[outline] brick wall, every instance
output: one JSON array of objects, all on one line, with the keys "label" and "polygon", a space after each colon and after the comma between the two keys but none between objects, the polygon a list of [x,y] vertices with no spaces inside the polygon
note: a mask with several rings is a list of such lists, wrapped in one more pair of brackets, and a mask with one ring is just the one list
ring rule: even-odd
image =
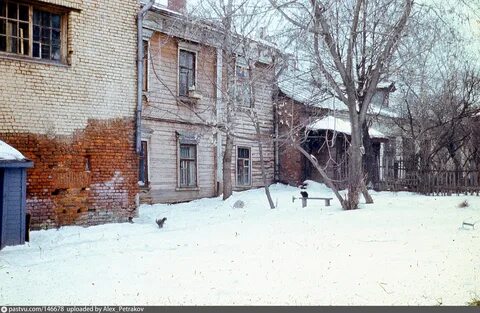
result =
[{"label": "brick wall", "polygon": [[302,184],[304,180],[314,178],[310,175],[316,171],[312,171],[308,160],[297,150],[293,146],[289,141],[287,134],[294,132],[299,139],[304,137],[303,128],[300,129],[296,128],[300,125],[306,126],[309,122],[310,117],[321,116],[322,112],[316,108],[307,106],[297,102],[281,94],[276,98],[276,107],[277,121],[279,129],[279,136],[281,140],[279,143],[278,177],[280,182],[296,186]]},{"label": "brick wall", "polygon": [[89,225],[112,221],[125,221],[135,214],[135,196],[137,192],[137,157],[134,150],[133,140],[134,134],[133,121],[125,119],[120,119],[113,121],[105,121],[91,120],[86,128],[78,131],[72,136],[51,136],[28,133],[0,133],[0,137],[9,144],[20,149],[25,156],[34,162],[34,168],[27,170],[27,211],[32,214],[32,224],[34,228],[56,226],[72,224]]},{"label": "brick wall", "polygon": [[8,56],[0,52],[0,138],[19,150],[34,161],[34,168],[28,171],[27,209],[32,213],[32,222],[35,227],[71,224],[94,224],[109,221],[125,220],[135,213],[135,197],[138,191],[137,180],[138,161],[134,149],[134,115],[136,104],[136,15],[138,8],[137,0],[114,1],[106,0],[49,0],[35,2],[39,4],[48,3],[71,9],[68,14],[67,44],[68,64],[53,64]]}]

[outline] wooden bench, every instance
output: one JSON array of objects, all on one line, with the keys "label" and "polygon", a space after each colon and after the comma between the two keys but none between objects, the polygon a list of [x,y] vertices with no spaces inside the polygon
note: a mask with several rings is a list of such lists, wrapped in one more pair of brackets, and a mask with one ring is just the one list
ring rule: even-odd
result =
[{"label": "wooden bench", "polygon": [[293,204],[296,199],[301,199],[302,201],[302,208],[306,207],[307,205],[307,200],[324,200],[326,206],[330,206],[330,201],[334,198],[320,197],[301,197],[297,198],[294,196],[292,196],[292,202]]},{"label": "wooden bench", "polygon": [[476,220],[478,221],[463,221],[462,226],[462,228],[466,228],[464,227],[467,226],[474,228],[472,229],[475,229],[475,225],[479,222],[480,222],[480,220]]}]

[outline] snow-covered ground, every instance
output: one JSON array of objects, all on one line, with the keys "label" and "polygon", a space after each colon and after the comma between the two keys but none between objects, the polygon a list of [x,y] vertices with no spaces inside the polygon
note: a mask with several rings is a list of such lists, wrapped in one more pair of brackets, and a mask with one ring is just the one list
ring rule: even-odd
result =
[{"label": "snow-covered ground", "polygon": [[[237,193],[226,202],[217,199],[204,199],[183,204],[143,206],[133,224],[111,224],[87,228],[73,227],[33,232],[29,245],[6,248],[0,252],[0,304],[151,304],[177,305],[182,304],[325,304],[347,305],[382,304],[390,305],[411,304],[463,304],[480,295],[480,222],[474,230],[461,228],[463,220],[480,220],[480,196],[427,197],[406,193],[373,193],[375,203],[354,211],[342,211],[337,201],[333,201],[331,207],[325,207],[323,201],[311,201],[306,209],[298,201],[292,203],[291,197],[299,193],[298,189],[275,184],[272,188],[273,199],[279,204],[277,209],[269,210],[262,189]],[[326,196],[331,193],[320,184],[311,184],[308,190],[311,196]],[[162,216],[168,218],[163,229],[159,229],[154,221]],[[246,203],[243,209],[234,209],[233,203],[240,198]],[[465,209],[457,207],[465,199],[471,205]]]}]

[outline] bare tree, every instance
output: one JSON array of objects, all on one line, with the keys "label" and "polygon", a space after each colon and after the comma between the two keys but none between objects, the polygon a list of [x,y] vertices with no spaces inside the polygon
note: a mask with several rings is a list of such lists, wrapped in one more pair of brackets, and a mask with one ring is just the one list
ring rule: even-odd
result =
[{"label": "bare tree", "polygon": [[366,119],[369,106],[377,88],[379,81],[387,76],[390,63],[399,43],[412,11],[413,0],[407,0],[400,2],[381,0],[307,1],[298,0],[285,2],[270,0],[271,4],[277,9],[280,14],[304,35],[302,39],[307,46],[307,54],[312,61],[311,65],[317,73],[312,78],[319,88],[329,87],[331,94],[341,100],[348,108],[351,130],[351,138],[349,152],[349,171],[348,196],[342,204],[346,210],[358,208],[360,191],[368,204],[374,202],[366,188],[362,160],[365,151],[362,138],[362,126]]},{"label": "bare tree", "polygon": [[[202,43],[216,48],[217,54],[221,54],[221,64],[217,64],[217,74],[208,78],[210,84],[214,85],[219,95],[214,99],[202,110],[193,106],[170,90],[170,94],[177,98],[177,103],[185,109],[191,112],[196,122],[214,129],[223,136],[217,137],[223,144],[222,154],[223,200],[231,196],[233,187],[232,178],[232,158],[235,139],[251,140],[258,145],[262,178],[270,207],[275,208],[268,188],[269,182],[267,178],[264,156],[264,144],[273,140],[265,135],[265,131],[262,127],[262,117],[258,116],[263,108],[256,95],[260,87],[273,89],[277,50],[270,44],[264,41],[260,42],[254,37],[259,28],[260,19],[252,13],[262,8],[253,1],[215,0],[207,0],[200,3],[191,14],[187,14],[173,22],[170,29],[184,29],[190,38],[197,38]],[[247,119],[254,131],[253,138],[239,133],[238,128]],[[245,69],[248,73],[246,81],[240,83],[237,74],[239,59],[244,60]],[[267,65],[257,66],[258,61],[265,56],[272,61]],[[163,83],[159,70],[152,64],[156,78]],[[166,110],[160,106],[155,106],[156,110]],[[248,87],[246,97],[241,93],[245,93],[244,87]],[[182,119],[181,114],[177,114],[176,119]],[[193,122],[187,118],[184,122]],[[248,104],[243,102],[248,97]],[[165,33],[170,33],[168,28]],[[217,80],[220,75],[221,81]]]}]

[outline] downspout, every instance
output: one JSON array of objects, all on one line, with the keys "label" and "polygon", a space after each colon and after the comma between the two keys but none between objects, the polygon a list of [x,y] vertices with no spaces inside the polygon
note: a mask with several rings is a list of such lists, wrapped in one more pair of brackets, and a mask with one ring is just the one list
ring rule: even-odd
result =
[{"label": "downspout", "polygon": [[[222,78],[223,60],[223,52],[222,48],[216,48],[216,86],[215,93],[217,125],[221,126],[223,122],[223,116],[222,93],[222,84],[223,76]],[[216,149],[216,154],[217,158],[216,163],[216,185],[217,197],[223,192],[223,139],[222,133],[217,128],[216,139],[217,144]]]},{"label": "downspout", "polygon": [[143,63],[144,59],[143,38],[143,21],[146,14],[151,8],[154,4],[156,0],[151,0],[138,12],[137,21],[137,97],[136,120],[136,141],[135,145],[137,154],[141,154],[141,121],[143,106]]}]

